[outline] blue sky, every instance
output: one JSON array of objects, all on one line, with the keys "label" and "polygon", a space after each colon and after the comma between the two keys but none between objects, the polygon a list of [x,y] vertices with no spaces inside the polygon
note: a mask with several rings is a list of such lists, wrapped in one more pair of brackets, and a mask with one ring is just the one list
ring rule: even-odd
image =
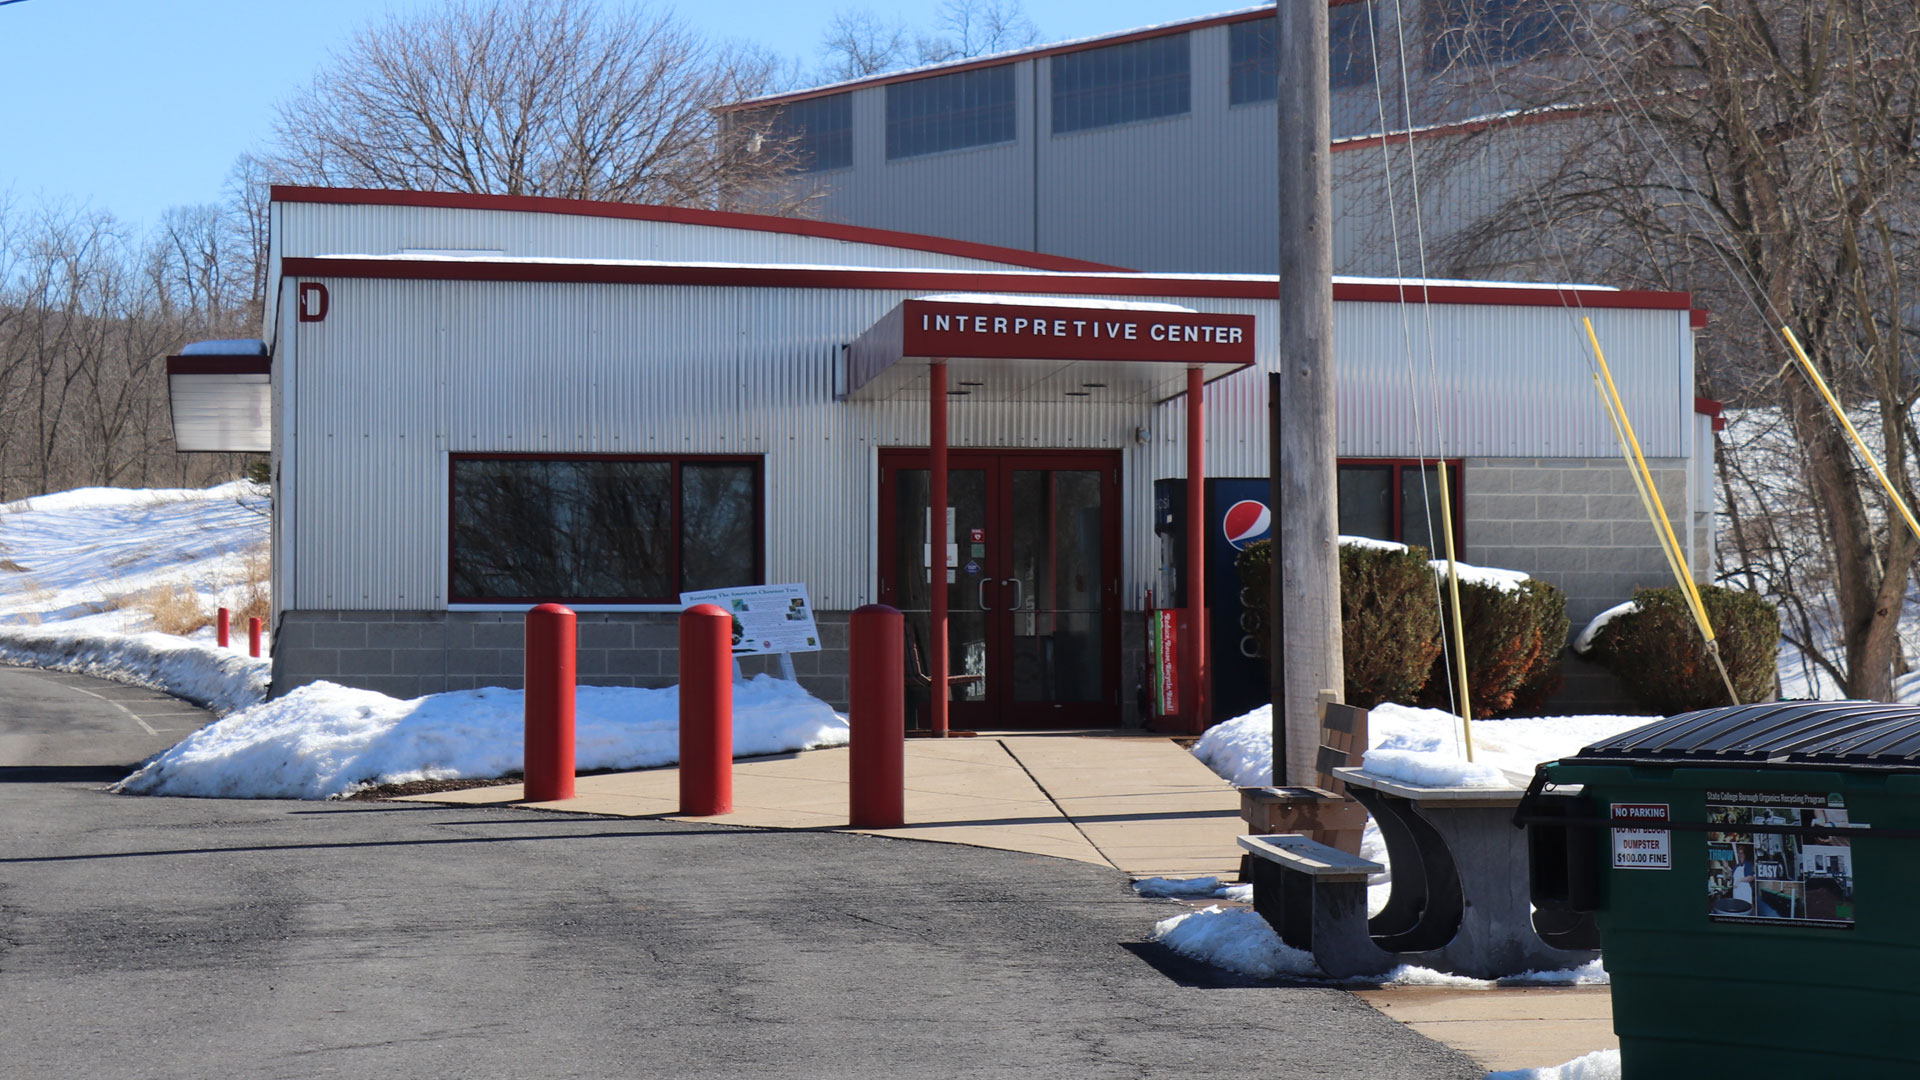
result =
[{"label": "blue sky", "polygon": [[[187,0],[183,3],[125,0],[25,0],[0,6],[0,196],[30,205],[43,201],[105,208],[135,226],[150,225],[167,206],[216,201],[235,157],[268,140],[274,103],[307,83],[355,28],[394,12],[431,7],[436,0],[334,0],[307,4],[230,0]],[[822,31],[836,11],[863,6],[930,26],[936,0],[900,5],[822,0],[712,0],[675,6],[683,18],[713,37],[746,40],[813,64]],[[1027,0],[1027,11],[1048,41],[1099,34],[1246,6],[1246,0]]]}]

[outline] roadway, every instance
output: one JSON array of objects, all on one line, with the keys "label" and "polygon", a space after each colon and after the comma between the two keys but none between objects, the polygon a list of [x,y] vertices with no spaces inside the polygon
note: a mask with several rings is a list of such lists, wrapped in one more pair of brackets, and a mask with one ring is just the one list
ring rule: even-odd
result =
[{"label": "roadway", "polygon": [[164,1078],[404,1075],[495,1077],[1168,1077],[1480,1077],[1468,1059],[1388,1019],[1344,992],[1230,978],[1143,941],[1155,920],[1182,910],[1171,902],[1140,899],[1113,869],[1022,853],[827,832],[766,831],[648,819],[607,819],[493,807],[138,798],[106,794],[106,783],[210,718],[166,696],[69,675],[0,668],[0,1020],[0,1076]]}]

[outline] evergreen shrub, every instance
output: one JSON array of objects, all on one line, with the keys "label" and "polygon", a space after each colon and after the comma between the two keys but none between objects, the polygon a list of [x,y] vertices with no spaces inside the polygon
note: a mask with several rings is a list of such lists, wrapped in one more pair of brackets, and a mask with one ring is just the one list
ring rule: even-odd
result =
[{"label": "evergreen shrub", "polygon": [[1426,680],[1441,649],[1440,614],[1433,601],[1433,579],[1425,549],[1414,547],[1400,549],[1343,543],[1339,551],[1346,703],[1368,709],[1383,702],[1411,702]]},{"label": "evergreen shrub", "polygon": [[[1613,673],[1638,704],[1665,715],[1730,704],[1718,670],[1710,658],[1679,586],[1634,591],[1635,610],[1616,615],[1596,634],[1587,655]],[[1720,654],[1742,704],[1772,700],[1776,695],[1779,624],[1776,606],[1758,594],[1702,584],[1702,600],[1714,629]]]},{"label": "evergreen shrub", "polygon": [[[1569,628],[1564,594],[1545,582],[1530,578],[1507,590],[1490,583],[1462,581],[1459,590],[1465,638],[1469,698],[1475,718],[1538,712],[1561,683],[1560,663]],[[1450,690],[1457,679],[1450,654],[1436,656],[1418,704],[1457,712]],[[1445,626],[1451,631],[1451,601],[1443,570],[1437,577]]]}]

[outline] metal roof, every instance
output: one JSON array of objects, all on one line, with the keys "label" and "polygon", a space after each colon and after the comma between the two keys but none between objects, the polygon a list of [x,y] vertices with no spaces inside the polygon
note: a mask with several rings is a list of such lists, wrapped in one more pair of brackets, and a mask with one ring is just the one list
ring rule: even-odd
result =
[{"label": "metal roof", "polygon": [[1584,749],[1568,763],[1667,762],[1733,766],[1773,764],[1834,766],[1844,768],[1901,769],[1920,768],[1920,706],[1851,700],[1834,702],[1782,702],[1714,708],[1681,714],[1619,735]]}]

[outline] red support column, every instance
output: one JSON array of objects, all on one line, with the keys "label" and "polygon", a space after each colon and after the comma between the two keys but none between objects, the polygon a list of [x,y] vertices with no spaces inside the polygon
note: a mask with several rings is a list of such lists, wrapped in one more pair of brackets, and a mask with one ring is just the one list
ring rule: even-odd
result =
[{"label": "red support column", "polygon": [[262,639],[262,620],[258,617],[249,617],[248,621],[249,643],[250,656],[257,658],[261,657]]},{"label": "red support column", "polygon": [[930,638],[927,660],[930,683],[930,722],[932,738],[946,738],[949,732],[949,700],[948,601],[946,567],[948,485],[947,372],[945,361],[933,361],[929,371],[929,522]]},{"label": "red support column", "polygon": [[576,613],[562,605],[540,604],[527,613],[525,626],[524,763],[524,799],[530,802],[556,801],[573,798],[576,768],[575,749]]},{"label": "red support column", "polygon": [[861,675],[852,681],[850,696],[850,826],[857,828],[896,828],[904,825],[904,618],[896,608],[877,604],[860,607],[851,614],[849,637],[849,664]]},{"label": "red support column", "polygon": [[700,604],[688,608],[679,616],[679,726],[680,760],[679,776],[680,814],[688,816],[716,816],[732,812],[732,615],[714,604]]},{"label": "red support column", "polygon": [[223,649],[229,647],[230,639],[230,610],[225,607],[218,607],[216,618],[216,639],[218,647]]},{"label": "red support column", "polygon": [[1186,533],[1187,634],[1180,643],[1181,675],[1181,709],[1189,734],[1203,734],[1210,720],[1208,693],[1208,647],[1205,614],[1205,486],[1204,371],[1196,367],[1187,370],[1186,419],[1187,464]]}]

